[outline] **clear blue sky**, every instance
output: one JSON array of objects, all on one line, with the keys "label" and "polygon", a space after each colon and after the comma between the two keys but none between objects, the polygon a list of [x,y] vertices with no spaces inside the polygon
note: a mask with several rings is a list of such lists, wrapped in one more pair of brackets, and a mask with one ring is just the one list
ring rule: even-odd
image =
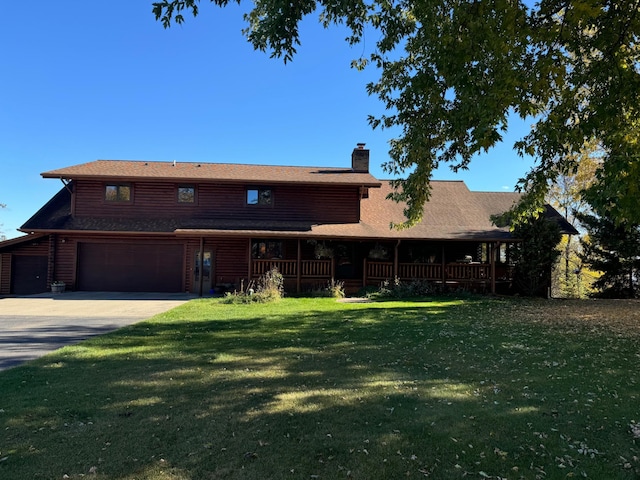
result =
[{"label": "clear blue sky", "polygon": [[[111,0],[104,2],[73,0],[39,0],[14,3],[2,18],[0,29],[0,202],[8,206],[0,211],[0,229],[9,239],[21,234],[15,231],[63,186],[58,180],[40,178],[41,172],[99,159],[152,160],[328,166],[350,166],[350,155],[357,142],[365,142],[371,151],[372,173],[379,178],[389,178],[379,166],[388,159],[388,142],[395,132],[370,129],[366,115],[382,112],[380,101],[366,94],[365,84],[378,76],[375,70],[359,72],[350,68],[351,60],[369,52],[373,44],[350,48],[339,29],[323,30],[314,17],[303,23],[302,44],[293,63],[285,64],[251,48],[239,31],[244,27],[240,8],[234,5],[222,10],[203,0],[199,18],[188,17],[185,25],[164,30],[151,14],[151,0]],[[472,162],[469,171],[455,174],[446,167],[436,172],[435,179],[463,179],[472,190],[510,191],[531,166],[531,161],[519,158],[510,148],[526,127],[521,123],[509,133],[503,146]]]}]

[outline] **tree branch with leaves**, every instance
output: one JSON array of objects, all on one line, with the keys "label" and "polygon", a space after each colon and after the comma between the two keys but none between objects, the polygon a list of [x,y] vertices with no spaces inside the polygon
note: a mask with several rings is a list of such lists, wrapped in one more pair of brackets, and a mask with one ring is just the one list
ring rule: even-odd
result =
[{"label": "tree branch with leaves", "polygon": [[[502,140],[512,114],[533,122],[530,132],[513,145],[516,153],[535,157],[534,167],[518,182],[518,188],[527,192],[514,218],[525,218],[532,211],[540,210],[550,183],[559,175],[570,173],[574,166],[571,155],[581,150],[585,142],[595,138],[606,154],[599,174],[610,196],[619,199],[618,208],[611,210],[616,222],[640,221],[640,211],[634,202],[640,183],[640,147],[638,123],[640,116],[640,0],[541,0],[531,6],[520,0],[255,0],[245,17],[247,24],[244,34],[256,49],[291,62],[301,41],[298,27],[303,18],[316,12],[322,25],[345,24],[350,32],[346,40],[353,45],[363,40],[367,31],[376,32],[375,48],[365,57],[353,60],[356,68],[377,68],[381,72],[378,80],[367,85],[367,91],[384,102],[386,113],[368,118],[373,128],[400,128],[401,134],[390,142],[389,160],[382,167],[396,177],[394,199],[407,202],[405,228],[421,220],[424,203],[429,199],[431,174],[440,164],[447,164],[455,171],[466,169],[477,154],[488,151]],[[200,0],[164,0],[153,3],[153,12],[165,27],[184,22],[184,11],[197,16]],[[209,0],[220,7],[228,6],[230,0]]]}]

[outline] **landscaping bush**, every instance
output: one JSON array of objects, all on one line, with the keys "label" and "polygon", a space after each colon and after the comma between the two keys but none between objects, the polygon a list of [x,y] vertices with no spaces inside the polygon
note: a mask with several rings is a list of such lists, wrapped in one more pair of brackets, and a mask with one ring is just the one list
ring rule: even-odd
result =
[{"label": "landscaping bush", "polygon": [[397,277],[392,280],[388,279],[383,281],[375,292],[367,293],[367,298],[393,298],[397,299],[412,298],[437,294],[442,293],[442,288],[432,282],[424,280],[413,280],[409,282],[403,282]]},{"label": "landscaping bush", "polygon": [[266,303],[280,300],[284,294],[284,276],[274,267],[259,278],[256,284],[250,282],[244,291],[229,293],[225,294],[224,303]]},{"label": "landscaping bush", "polygon": [[346,296],[344,289],[344,282],[337,280],[333,279],[326,283],[328,284],[318,288],[314,288],[310,293],[312,297],[320,297],[318,298],[326,297],[340,299]]}]

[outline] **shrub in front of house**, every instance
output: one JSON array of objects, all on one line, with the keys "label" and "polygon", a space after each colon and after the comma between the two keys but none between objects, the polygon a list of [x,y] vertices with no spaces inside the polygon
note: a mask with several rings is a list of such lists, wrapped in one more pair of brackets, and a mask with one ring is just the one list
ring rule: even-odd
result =
[{"label": "shrub in front of house", "polygon": [[239,292],[235,291],[226,293],[223,301],[230,304],[239,303],[266,303],[280,300],[284,294],[284,278],[277,268],[273,268],[260,277],[256,283],[250,282],[245,290]]},{"label": "shrub in front of house", "polygon": [[413,280],[408,282],[404,282],[396,277],[394,280],[388,279],[382,282],[376,291],[367,293],[368,298],[377,299],[384,298],[405,299],[439,294],[443,293],[441,286],[425,280]]},{"label": "shrub in front of house", "polygon": [[333,298],[340,299],[345,297],[346,295],[344,288],[344,282],[339,280],[332,279],[324,285],[315,287],[308,293],[312,297],[320,297]]}]

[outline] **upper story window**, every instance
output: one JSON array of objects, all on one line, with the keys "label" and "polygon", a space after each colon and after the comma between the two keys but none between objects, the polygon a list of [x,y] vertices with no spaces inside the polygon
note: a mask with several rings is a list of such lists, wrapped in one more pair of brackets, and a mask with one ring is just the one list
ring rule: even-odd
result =
[{"label": "upper story window", "polygon": [[194,204],[196,200],[196,191],[194,186],[179,186],[177,190],[177,202],[181,204]]},{"label": "upper story window", "polygon": [[247,195],[246,199],[248,205],[272,205],[273,198],[272,194],[272,190],[269,188],[251,188],[247,190]]},{"label": "upper story window", "polygon": [[108,202],[131,202],[131,186],[127,184],[107,184],[105,187],[105,200]]}]

